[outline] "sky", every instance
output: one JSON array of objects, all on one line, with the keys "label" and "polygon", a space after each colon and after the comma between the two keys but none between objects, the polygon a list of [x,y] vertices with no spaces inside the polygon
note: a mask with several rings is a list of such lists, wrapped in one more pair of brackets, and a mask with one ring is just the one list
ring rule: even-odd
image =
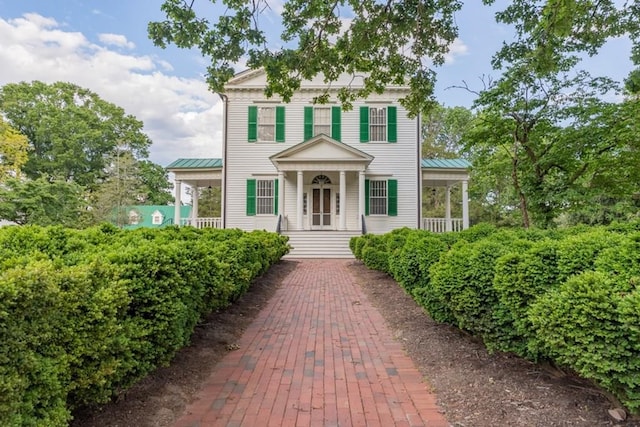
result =
[{"label": "sky", "polygon": [[[207,62],[198,51],[170,47],[164,49],[154,46],[147,36],[147,23],[164,19],[160,0],[0,0],[0,86],[10,83],[39,80],[47,83],[66,81],[91,90],[107,101],[117,105],[144,123],[144,130],[153,142],[150,151],[150,160],[164,167],[178,158],[222,157],[222,104],[218,96],[208,90],[204,78]],[[483,75],[496,76],[490,65],[491,56],[501,45],[503,40],[510,41],[513,35],[510,28],[495,23],[492,9],[482,5],[480,0],[467,1],[455,18],[461,31],[444,65],[438,68],[438,81],[435,94],[438,100],[446,106],[471,106],[473,95],[466,90],[451,88],[466,83],[472,88],[481,89]],[[628,40],[615,40],[602,53],[589,61],[588,68],[592,73],[623,79],[632,68],[628,60],[629,44]],[[263,19],[277,24],[280,0],[272,0],[273,7]],[[210,0],[195,0],[203,5]],[[507,1],[498,0],[497,7]]]}]

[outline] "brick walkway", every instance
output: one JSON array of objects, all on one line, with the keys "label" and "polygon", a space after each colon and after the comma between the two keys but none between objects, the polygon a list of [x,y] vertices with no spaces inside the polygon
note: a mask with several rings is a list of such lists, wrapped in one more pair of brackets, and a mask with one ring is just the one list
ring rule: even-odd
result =
[{"label": "brick walkway", "polygon": [[320,427],[343,426],[449,426],[436,404],[435,397],[421,381],[421,375],[389,330],[380,314],[369,302],[346,267],[353,260],[300,260],[294,271],[283,280],[283,284],[239,340],[239,349],[231,352],[223,358],[185,413],[176,423],[175,427],[244,426],[316,426]]}]

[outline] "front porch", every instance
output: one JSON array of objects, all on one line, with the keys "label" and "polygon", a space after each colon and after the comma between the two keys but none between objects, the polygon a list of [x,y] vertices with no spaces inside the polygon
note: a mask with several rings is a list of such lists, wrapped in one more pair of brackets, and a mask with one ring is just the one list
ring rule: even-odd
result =
[{"label": "front porch", "polygon": [[[175,188],[174,203],[175,210],[174,217],[174,225],[191,226],[198,228],[224,228],[221,209],[223,205],[221,198],[223,165],[221,159],[215,158],[205,158],[201,159],[178,159],[165,168],[174,175]],[[183,204],[183,190],[191,196],[192,207],[190,217],[186,218],[181,217],[180,208]],[[220,216],[200,216],[200,201],[203,194],[207,196],[205,201],[213,206],[208,206],[208,211],[218,211]]]},{"label": "front porch", "polygon": [[[434,217],[421,215],[421,228],[435,233],[456,232],[469,228],[469,208],[468,187],[470,163],[463,159],[422,159],[421,163],[422,173],[422,188],[423,202],[428,198],[424,195],[431,193],[435,196],[438,190],[444,190],[444,217]],[[451,194],[454,189],[460,190],[460,211],[461,217],[452,217],[452,199]],[[421,213],[426,210],[424,202],[421,208]]]}]

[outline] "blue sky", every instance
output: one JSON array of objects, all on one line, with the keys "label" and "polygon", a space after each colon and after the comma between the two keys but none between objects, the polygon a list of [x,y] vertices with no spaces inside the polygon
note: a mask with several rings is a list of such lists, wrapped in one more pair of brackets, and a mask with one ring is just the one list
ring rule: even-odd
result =
[{"label": "blue sky", "polygon": [[[208,91],[203,76],[207,64],[198,52],[182,50],[172,47],[162,50],[148,41],[146,28],[149,21],[162,20],[161,0],[0,0],[0,85],[13,82],[39,80],[47,82],[66,81],[88,88],[106,100],[120,106],[144,122],[146,132],[152,140],[151,160],[163,166],[180,157],[217,157],[221,156],[222,136],[221,119],[223,110],[218,96]],[[481,75],[495,75],[490,66],[490,58],[503,41],[512,38],[510,29],[494,22],[493,11],[478,0],[470,0],[456,17],[460,30],[460,37],[453,45],[446,64],[439,68],[436,95],[440,102],[448,106],[470,106],[474,96],[463,90],[446,88],[466,81],[472,88],[481,89]],[[628,60],[629,44],[628,40],[615,40],[599,55],[588,62],[587,67],[592,73],[623,79],[632,68]],[[270,1],[273,11],[262,19],[277,23],[280,0]],[[506,0],[498,0],[498,6],[506,4]],[[209,0],[195,0],[204,5]]]}]

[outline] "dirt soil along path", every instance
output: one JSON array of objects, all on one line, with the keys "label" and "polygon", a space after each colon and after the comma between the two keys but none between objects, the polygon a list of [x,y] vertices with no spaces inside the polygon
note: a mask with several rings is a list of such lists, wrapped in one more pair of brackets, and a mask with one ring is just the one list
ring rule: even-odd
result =
[{"label": "dirt soil along path", "polygon": [[[402,346],[418,368],[424,384],[430,385],[447,420],[453,427],[481,427],[508,426],[512,427],[611,426],[638,427],[640,422],[632,419],[618,424],[610,418],[607,411],[614,407],[598,390],[584,382],[556,371],[550,371],[507,354],[488,354],[480,343],[455,328],[435,323],[388,275],[365,268],[359,261],[340,261],[335,264],[313,261],[319,284],[315,292],[328,291],[330,284],[325,271],[347,269],[363,293],[338,302],[342,310],[358,310],[362,316],[363,302],[370,301],[382,315],[393,336],[390,344]],[[307,261],[286,260],[277,264],[254,283],[248,293],[229,309],[210,315],[196,330],[190,346],[180,351],[170,366],[161,368],[120,396],[112,403],[96,408],[86,408],[75,413],[72,427],[172,427],[180,417],[188,418],[187,406],[197,404],[196,396],[209,386],[208,382],[224,357],[230,355],[238,357],[249,345],[240,344],[242,335],[250,326],[255,318],[272,304],[282,307],[282,297],[274,297]],[[322,368],[315,365],[320,350],[307,358],[305,347],[303,375]],[[314,327],[307,325],[307,341],[318,338],[319,317]],[[309,413],[318,418],[320,409],[316,408],[300,417],[301,422]],[[362,366],[352,362],[349,373],[355,374]],[[361,337],[347,336],[349,345]],[[344,321],[335,309],[334,320]],[[308,300],[298,299],[297,305],[308,304]],[[327,357],[323,356],[324,365],[328,365]],[[257,324],[267,327],[264,320]],[[323,385],[323,393],[330,387]],[[335,347],[344,344],[336,341]],[[386,425],[370,423],[369,426]],[[337,323],[330,317],[329,323]]]}]

